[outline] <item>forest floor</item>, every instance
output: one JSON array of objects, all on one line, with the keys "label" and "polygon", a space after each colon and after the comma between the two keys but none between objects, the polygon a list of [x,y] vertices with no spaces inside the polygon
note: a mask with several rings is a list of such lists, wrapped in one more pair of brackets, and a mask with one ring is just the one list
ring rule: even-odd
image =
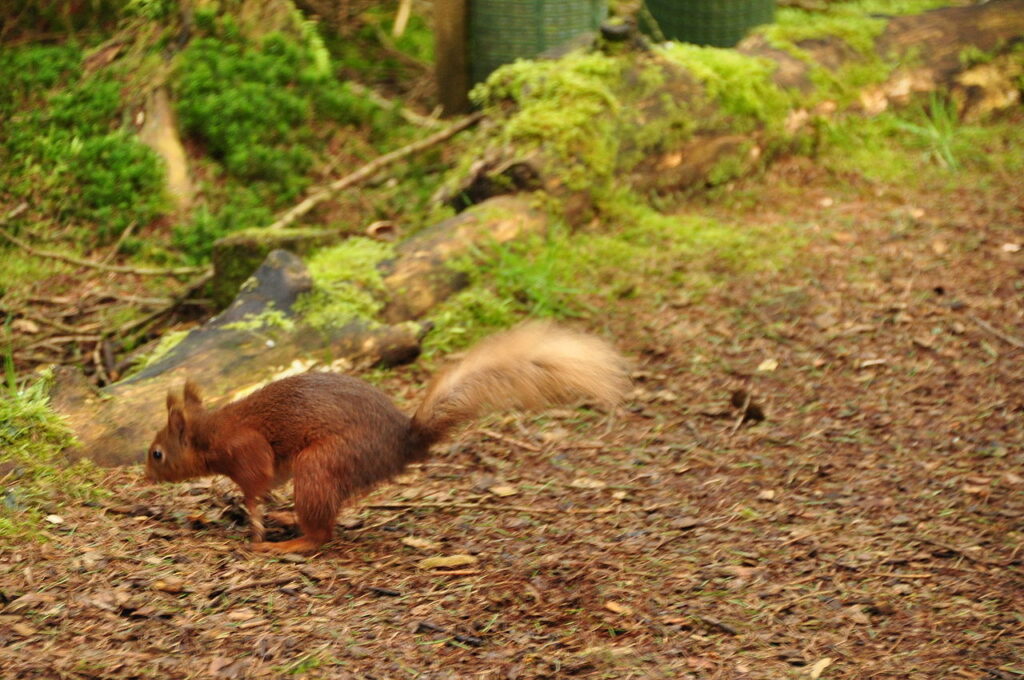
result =
[{"label": "forest floor", "polygon": [[[804,225],[799,254],[782,270],[737,275],[699,300],[679,293],[605,304],[602,318],[580,323],[613,339],[634,363],[635,392],[614,416],[583,409],[499,418],[464,432],[427,462],[355,505],[321,554],[272,558],[247,552],[244,520],[234,488],[224,479],[158,487],[145,485],[137,468],[109,472],[110,499],[94,505],[55,505],[47,540],[5,549],[0,557],[0,667],[4,678],[646,678],[950,678],[1011,680],[1024,673],[1024,183],[999,170],[939,188],[872,181],[826,169],[809,159],[787,159],[758,176],[677,208],[760,224]],[[379,385],[406,407],[414,403],[428,369],[413,364],[388,373]],[[440,555],[459,558],[446,569],[422,561]]]}]

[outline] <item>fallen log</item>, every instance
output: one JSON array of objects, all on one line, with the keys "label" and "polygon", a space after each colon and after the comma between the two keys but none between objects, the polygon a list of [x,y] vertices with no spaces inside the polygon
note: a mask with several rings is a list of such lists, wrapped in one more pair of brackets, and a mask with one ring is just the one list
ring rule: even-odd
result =
[{"label": "fallen log", "polygon": [[300,372],[317,369],[345,371],[359,365],[394,365],[412,360],[419,354],[420,342],[429,325],[413,322],[432,306],[465,285],[465,279],[448,268],[451,258],[488,244],[507,241],[546,228],[546,217],[519,197],[502,197],[478,206],[422,232],[398,247],[396,259],[380,263],[389,299],[384,324],[373,319],[355,318],[330,328],[312,327],[294,310],[294,303],[314,285],[301,259],[285,250],[273,250],[234,301],[219,315],[192,332],[132,376],[96,391],[77,369],[58,369],[52,396],[53,408],[65,417],[81,444],[67,452],[72,457],[83,457],[105,466],[136,464],[156,430],[164,423],[166,393],[189,377],[199,382],[211,406],[227,403],[272,380]]},{"label": "fallen log", "polygon": [[[590,53],[551,63],[518,64],[497,73],[480,92],[491,121],[478,132],[484,151],[479,162],[445,186],[437,197],[459,207],[497,195],[540,188],[564,197],[582,194],[590,201],[613,188],[627,187],[644,192],[669,193],[718,184],[760,167],[777,154],[807,144],[816,119],[848,112],[871,114],[908,102],[916,93],[942,91],[956,101],[962,118],[972,119],[1019,102],[1024,55],[1011,47],[1024,37],[1024,0],[997,0],[983,4],[935,10],[918,15],[878,18],[878,34],[861,36],[867,45],[836,35],[789,41],[777,39],[770,28],[745,40],[736,50],[713,50],[675,44],[615,55]],[[971,53],[985,56],[973,64]],[[557,116],[572,123],[560,127]]]}]

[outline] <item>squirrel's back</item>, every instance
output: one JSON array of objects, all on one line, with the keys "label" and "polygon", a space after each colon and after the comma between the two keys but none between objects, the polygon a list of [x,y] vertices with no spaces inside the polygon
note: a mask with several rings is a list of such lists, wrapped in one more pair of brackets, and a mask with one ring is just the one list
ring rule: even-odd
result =
[{"label": "squirrel's back", "polygon": [[271,445],[279,459],[287,459],[318,440],[334,435],[353,440],[366,439],[378,440],[386,448],[400,449],[409,432],[409,418],[395,407],[389,398],[375,387],[358,378],[334,373],[311,372],[277,380],[249,395],[220,409],[223,418],[236,418],[246,426],[259,432]]}]

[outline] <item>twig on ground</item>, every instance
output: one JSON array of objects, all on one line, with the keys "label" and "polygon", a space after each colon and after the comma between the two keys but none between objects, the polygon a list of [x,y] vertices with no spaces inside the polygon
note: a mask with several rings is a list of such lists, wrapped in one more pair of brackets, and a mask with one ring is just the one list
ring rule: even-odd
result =
[{"label": "twig on ground", "polygon": [[134,229],[136,225],[136,221],[131,221],[120,235],[118,239],[107,254],[101,261],[102,264],[106,264],[116,256],[124,242]]},{"label": "twig on ground", "polygon": [[116,332],[116,336],[122,337],[141,330],[157,319],[171,312],[186,301],[191,295],[204,286],[213,276],[213,271],[208,269],[201,275],[193,280],[182,293],[172,298],[170,303],[156,310],[147,316],[122,325]]},{"label": "twig on ground", "polygon": [[480,434],[533,452],[539,452],[544,449],[528,442],[507,436],[492,430],[480,428],[474,431]]},{"label": "twig on ground", "polygon": [[28,202],[22,202],[7,212],[7,213],[0,222],[0,224],[6,224],[10,220],[15,218],[28,209]]},{"label": "twig on ground", "polygon": [[377,158],[351,173],[317,190],[302,201],[286,211],[275,221],[267,229],[280,229],[286,227],[310,211],[317,205],[342,190],[365,181],[384,168],[398,161],[444,141],[479,122],[483,118],[483,113],[476,113],[465,118],[451,126],[423,139],[400,148]]},{"label": "twig on ground", "polygon": [[95,367],[96,375],[99,384],[102,385],[108,384],[112,381],[107,371],[102,356],[102,348],[103,344],[102,340],[96,343],[92,353],[92,360]]},{"label": "twig on ground", "polygon": [[349,81],[345,84],[355,93],[368,99],[379,107],[388,110],[395,110],[405,121],[418,126],[435,128],[442,124],[439,119],[429,116],[424,116],[413,111],[392,100],[381,95],[371,88],[353,81]]},{"label": "twig on ground", "polygon": [[250,581],[233,585],[223,589],[214,589],[209,596],[212,599],[224,596],[250,588],[257,588],[261,587],[282,585],[299,580],[300,576],[294,574],[290,576],[262,580]]},{"label": "twig on ground", "polygon": [[978,326],[996,337],[1013,346],[1019,348],[1024,349],[1024,341],[1018,338],[1001,331],[982,319],[974,315],[969,315],[969,318]]},{"label": "twig on ground", "polygon": [[196,267],[150,268],[110,265],[99,262],[77,258],[59,253],[38,249],[32,246],[0,227],[0,235],[13,244],[33,256],[62,261],[73,265],[86,267],[109,272],[132,274],[143,276],[178,276],[195,273],[203,269]]},{"label": "twig on ground", "polygon": [[102,336],[98,334],[71,334],[73,335],[51,336],[28,344],[18,349],[31,349],[44,346],[50,346],[66,344],[78,342],[97,342]]},{"label": "twig on ground", "polygon": [[913,540],[923,543],[929,544],[957,554],[972,562],[989,566],[1002,567],[1008,567],[1011,563],[987,559],[983,557],[972,555],[970,551],[959,547],[924,536],[918,535],[913,537]]},{"label": "twig on ground", "polygon": [[747,418],[747,414],[750,407],[752,396],[750,392],[745,392],[744,400],[740,409],[740,414],[734,423],[729,435],[731,437],[735,434]]}]

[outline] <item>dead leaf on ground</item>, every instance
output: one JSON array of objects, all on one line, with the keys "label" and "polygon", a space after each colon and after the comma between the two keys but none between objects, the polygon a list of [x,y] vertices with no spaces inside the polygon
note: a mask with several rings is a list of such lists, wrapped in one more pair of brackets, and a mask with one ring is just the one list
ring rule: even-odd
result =
[{"label": "dead leaf on ground", "polygon": [[606,609],[620,615],[629,616],[634,614],[633,608],[627,605],[613,601],[607,601],[604,605]]},{"label": "dead leaf on ground", "polygon": [[173,594],[181,593],[185,591],[185,584],[182,579],[175,577],[166,577],[163,579],[157,580],[152,584],[153,589],[162,592]]},{"label": "dead leaf on ground", "polygon": [[408,546],[419,550],[428,551],[435,551],[441,546],[438,542],[429,539],[411,536],[407,536],[400,539],[400,542]]},{"label": "dead leaf on ground", "polygon": [[832,664],[833,659],[827,657],[819,660],[812,665],[808,670],[808,674],[811,680],[818,680],[827,667]]},{"label": "dead leaf on ground", "polygon": [[569,484],[570,487],[578,489],[595,490],[600,490],[607,487],[607,483],[601,480],[590,478],[580,477],[572,480]]},{"label": "dead leaf on ground", "polygon": [[479,561],[477,557],[466,554],[456,554],[458,555],[432,557],[424,559],[417,563],[418,568],[426,570],[441,568],[451,568],[475,564]]},{"label": "dead leaf on ground", "polygon": [[516,487],[506,484],[500,484],[489,487],[488,491],[493,494],[500,497],[508,497],[518,495],[519,491]]}]

